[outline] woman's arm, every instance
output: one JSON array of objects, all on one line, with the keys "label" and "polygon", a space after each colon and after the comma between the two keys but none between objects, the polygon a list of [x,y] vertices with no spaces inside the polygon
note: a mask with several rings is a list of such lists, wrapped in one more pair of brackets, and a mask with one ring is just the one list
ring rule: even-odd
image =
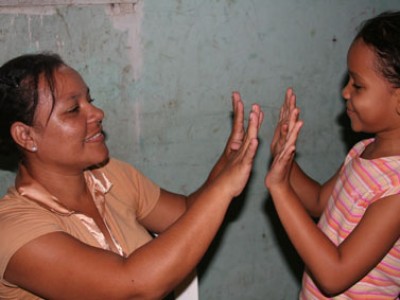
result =
[{"label": "woman's arm", "polygon": [[258,145],[257,135],[261,118],[259,107],[255,106],[250,114],[248,127],[240,147],[232,153],[215,178],[191,196],[191,204],[180,217],[154,240],[144,245],[125,259],[111,252],[91,247],[64,233],[50,233],[35,239],[17,250],[8,264],[5,275],[6,280],[47,299],[159,299],[172,290],[188,273],[192,271],[206,251],[221,224],[227,209],[232,199],[240,194],[248,180]]}]

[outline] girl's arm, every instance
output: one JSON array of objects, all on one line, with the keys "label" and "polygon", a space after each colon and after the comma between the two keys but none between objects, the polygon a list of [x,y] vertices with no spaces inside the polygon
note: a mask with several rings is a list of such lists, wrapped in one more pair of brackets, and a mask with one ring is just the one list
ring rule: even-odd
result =
[{"label": "girl's arm", "polygon": [[45,299],[160,299],[169,292],[188,274],[192,271],[206,251],[221,224],[227,209],[232,199],[240,194],[248,180],[258,145],[257,137],[260,119],[259,106],[254,106],[249,118],[249,124],[239,148],[231,154],[229,158],[213,180],[191,196],[191,204],[183,214],[172,224],[168,224],[166,230],[155,239],[139,248],[126,258],[121,257],[111,252],[89,246],[65,233],[59,232],[50,233],[33,240],[16,251],[7,265],[5,276],[6,280]]},{"label": "girl's arm", "polygon": [[309,272],[321,290],[328,295],[334,295],[342,292],[364,277],[388,252],[400,236],[400,219],[398,215],[400,208],[400,196],[396,195],[387,197],[378,201],[370,206],[359,224],[340,246],[334,245],[318,228],[308,214],[301,201],[290,184],[290,176],[295,149],[295,145],[302,123],[296,120],[290,123],[286,141],[279,154],[275,157],[270,170],[266,177],[266,184],[271,194],[280,219],[288,235],[299,254],[302,258]]},{"label": "girl's arm", "polygon": [[[336,173],[332,178],[322,185],[308,176],[294,160],[291,162],[291,168],[289,180],[290,184],[309,214],[315,217],[319,217],[325,207],[333,188],[333,186],[337,178]],[[289,126],[290,118],[294,118],[292,122],[297,120],[300,111],[296,106],[296,96],[292,88],[288,88],[285,95],[285,99],[280,110],[280,114],[279,118],[270,147],[270,151],[274,159],[278,153],[280,153],[285,143],[287,137]]]},{"label": "girl's arm", "polygon": [[282,223],[290,239],[304,262],[309,273],[321,290],[328,295],[332,296],[343,292],[361,279],[382,260],[400,237],[400,219],[398,215],[400,208],[400,196],[396,195],[381,199],[369,207],[359,224],[340,246],[335,246],[319,229],[308,215],[295,194],[290,189],[270,188],[274,203]]},{"label": "girl's arm", "polygon": [[297,195],[302,204],[309,214],[313,217],[320,217],[325,208],[330,196],[332,192],[337,179],[340,168],[328,181],[321,185],[306,174],[304,172],[294,160],[293,162],[290,175],[290,183],[294,191]]}]

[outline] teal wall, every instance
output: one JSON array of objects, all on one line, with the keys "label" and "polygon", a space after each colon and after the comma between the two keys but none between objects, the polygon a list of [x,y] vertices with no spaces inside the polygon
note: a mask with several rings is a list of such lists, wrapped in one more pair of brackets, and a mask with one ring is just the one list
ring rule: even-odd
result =
[{"label": "teal wall", "polygon": [[[97,105],[106,111],[105,129],[108,134],[108,144],[112,155],[132,163],[164,188],[181,193],[189,193],[201,184],[222,150],[230,128],[230,95],[233,90],[240,90],[248,111],[252,102],[260,103],[265,112],[265,119],[260,135],[260,146],[252,178],[244,195],[232,204],[221,231],[199,267],[201,299],[296,299],[302,266],[281,228],[275,214],[263,182],[270,155],[269,145],[286,86],[295,87],[305,123],[298,145],[298,160],[305,170],[320,181],[326,180],[339,166],[349,145],[342,120],[343,104],[340,91],[346,70],[346,51],[361,20],[387,9],[400,9],[399,0],[284,0],[280,1],[268,0],[199,0],[173,1],[139,0],[136,5],[114,5],[62,6],[50,8],[0,8],[0,63],[20,54],[46,50],[58,52],[72,66],[82,73],[90,88]],[[0,170],[0,193],[4,194],[14,175],[12,171]]]}]

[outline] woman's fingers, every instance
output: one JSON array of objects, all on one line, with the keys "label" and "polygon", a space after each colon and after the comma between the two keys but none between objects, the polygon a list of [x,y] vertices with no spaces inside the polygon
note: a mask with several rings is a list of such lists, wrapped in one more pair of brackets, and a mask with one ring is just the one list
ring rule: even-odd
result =
[{"label": "woman's fingers", "polygon": [[231,134],[229,139],[228,146],[228,151],[235,150],[239,149],[241,144],[242,144],[244,135],[244,107],[243,103],[241,99],[240,93],[236,92],[232,92],[232,104],[234,115],[233,125]]},{"label": "woman's fingers", "polygon": [[246,140],[244,144],[246,145],[244,155],[244,160],[248,161],[250,160],[252,161],[257,151],[258,145],[258,132],[263,118],[263,114],[261,110],[260,111],[258,106],[258,110],[250,112],[249,121],[247,133],[245,140]]}]

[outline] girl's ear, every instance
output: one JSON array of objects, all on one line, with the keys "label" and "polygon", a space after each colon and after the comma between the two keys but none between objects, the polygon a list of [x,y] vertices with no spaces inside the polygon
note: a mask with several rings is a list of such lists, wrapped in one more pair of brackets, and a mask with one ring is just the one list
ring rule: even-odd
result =
[{"label": "girl's ear", "polygon": [[37,147],[35,141],[33,137],[33,131],[32,127],[25,124],[21,122],[16,122],[11,125],[11,127],[10,132],[12,137],[17,144],[23,149],[27,151],[33,152],[37,152]]},{"label": "girl's ear", "polygon": [[395,92],[396,102],[397,100],[396,111],[399,116],[400,114],[400,88],[396,88],[394,94]]}]

